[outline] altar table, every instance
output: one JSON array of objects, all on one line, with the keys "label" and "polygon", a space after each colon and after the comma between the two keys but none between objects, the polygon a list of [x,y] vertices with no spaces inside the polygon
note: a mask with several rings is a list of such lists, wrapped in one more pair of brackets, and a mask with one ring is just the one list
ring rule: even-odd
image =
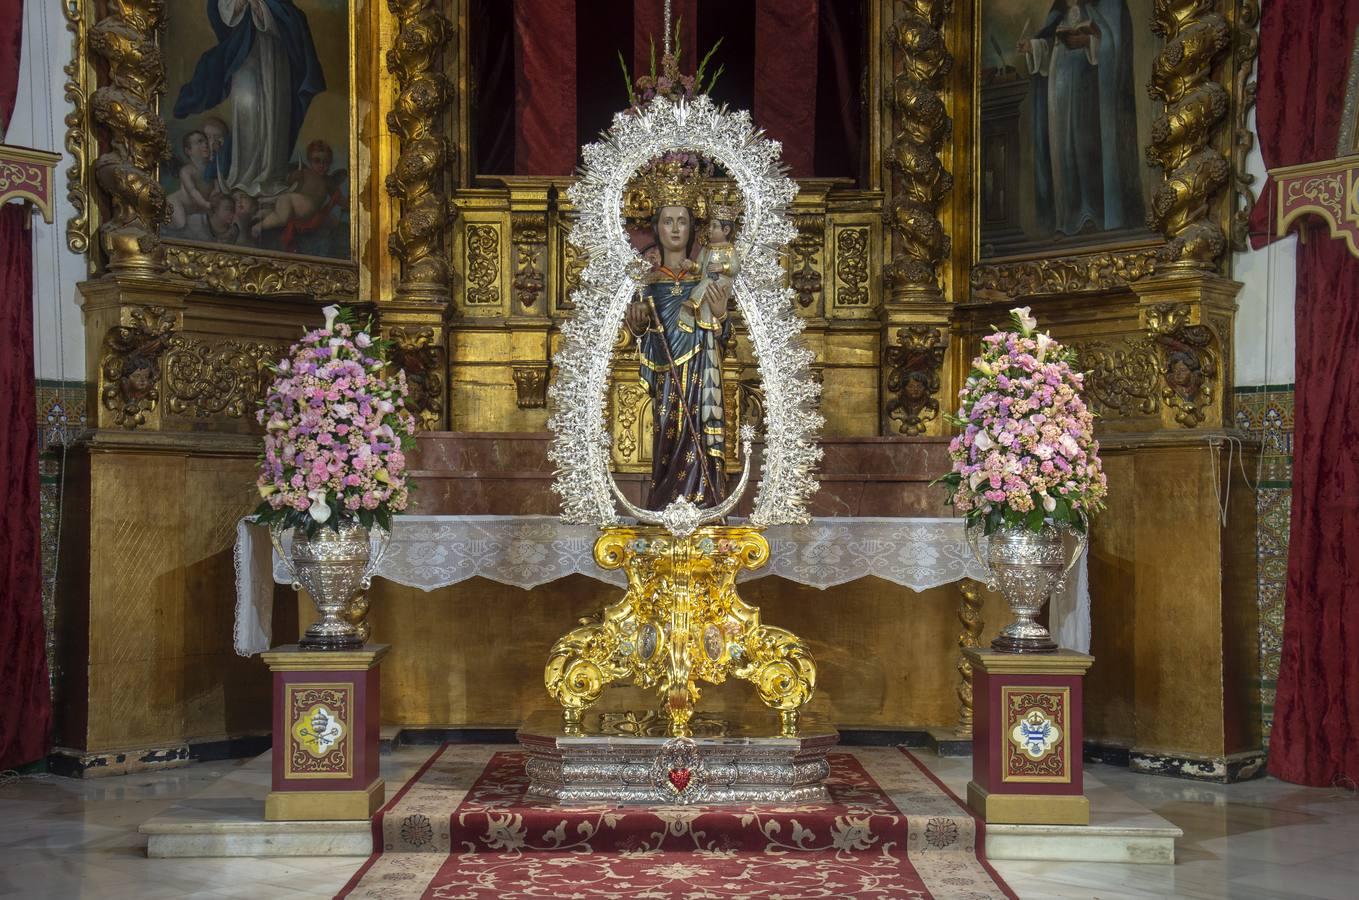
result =
[{"label": "altar table", "polygon": [[[627,583],[621,570],[603,571],[594,562],[592,549],[599,532],[594,526],[570,525],[553,516],[397,516],[391,538],[375,575],[428,592],[478,576],[527,589],[577,573],[622,587]],[[770,562],[757,571],[743,573],[743,580],[773,575],[822,589],[872,575],[918,592],[967,579],[985,583],[986,571],[971,554],[960,518],[900,518],[827,517],[805,525],[773,526],[764,531],[771,548]],[[266,528],[245,518],[238,523],[235,557],[237,596],[234,643],[238,654],[250,656],[270,648],[274,585],[291,582],[285,568],[272,552]],[[1081,559],[1065,589],[1053,597],[1050,613],[1053,635],[1061,646],[1087,652],[1091,629],[1085,558]],[[963,590],[963,605],[976,604],[976,591]]]}]

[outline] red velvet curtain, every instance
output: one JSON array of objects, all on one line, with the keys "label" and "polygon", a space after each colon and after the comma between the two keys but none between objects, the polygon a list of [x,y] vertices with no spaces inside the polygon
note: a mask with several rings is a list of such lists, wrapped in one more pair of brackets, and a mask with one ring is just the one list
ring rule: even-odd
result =
[{"label": "red velvet curtain", "polygon": [[770,137],[783,143],[782,159],[795,177],[811,177],[814,173],[818,60],[818,0],[756,0],[755,68],[753,117]]},{"label": "red velvet curtain", "polygon": [[30,215],[24,206],[12,203],[0,206],[0,424],[0,484],[5,502],[0,507],[0,770],[43,758],[50,747],[51,711],[43,615],[41,605],[41,562],[32,299],[31,233],[24,227]]},{"label": "red velvet curtain", "polygon": [[[1269,773],[1285,780],[1314,785],[1359,784],[1359,262],[1323,228],[1312,228],[1298,248],[1297,260],[1294,464],[1284,636],[1269,757]],[[1359,2],[1328,0],[1275,0],[1264,5],[1261,27],[1257,120],[1262,153],[1270,169],[1335,157],[1348,62],[1359,19]],[[1257,235],[1271,229],[1271,185],[1267,185],[1254,213]]]},{"label": "red velvet curtain", "polygon": [[575,166],[578,144],[576,132],[576,3],[572,0],[514,0],[515,61],[516,65],[515,98],[515,173],[553,176],[571,174]]},{"label": "red velvet curtain", "polygon": [[21,51],[23,19],[23,0],[0,0],[0,61],[0,105],[0,140],[4,139],[14,107],[17,93],[19,64]]}]

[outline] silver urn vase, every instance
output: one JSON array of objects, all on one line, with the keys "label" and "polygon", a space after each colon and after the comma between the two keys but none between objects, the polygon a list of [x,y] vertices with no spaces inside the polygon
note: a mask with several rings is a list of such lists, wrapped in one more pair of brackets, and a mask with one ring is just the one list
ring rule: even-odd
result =
[{"label": "silver urn vase", "polygon": [[1034,532],[1022,526],[1004,526],[988,537],[987,561],[990,572],[990,587],[1001,592],[1016,619],[1004,628],[992,642],[992,649],[1002,652],[1050,652],[1058,649],[1047,628],[1035,621],[1051,594],[1062,587],[1069,572],[1084,551],[1087,535],[1077,531],[1078,543],[1075,553],[1068,559],[1059,528],[1045,523],[1040,531]]},{"label": "silver urn vase", "polygon": [[324,526],[309,538],[302,528],[293,529],[291,548],[284,548],[278,528],[270,531],[275,548],[291,575],[294,590],[307,589],[319,613],[319,619],[308,628],[299,643],[305,649],[339,650],[361,648],[369,637],[370,628],[366,620],[368,601],[365,594],[386,544],[386,533],[377,528],[371,536],[368,529],[356,524],[345,524],[336,529]]}]

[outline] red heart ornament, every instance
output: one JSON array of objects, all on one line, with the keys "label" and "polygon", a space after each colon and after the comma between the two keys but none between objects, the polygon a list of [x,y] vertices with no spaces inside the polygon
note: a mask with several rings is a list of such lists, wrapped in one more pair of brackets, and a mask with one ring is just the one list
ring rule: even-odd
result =
[{"label": "red heart ornament", "polygon": [[671,769],[668,773],[668,778],[672,786],[677,793],[683,792],[690,782],[691,778],[691,771],[687,767]]}]

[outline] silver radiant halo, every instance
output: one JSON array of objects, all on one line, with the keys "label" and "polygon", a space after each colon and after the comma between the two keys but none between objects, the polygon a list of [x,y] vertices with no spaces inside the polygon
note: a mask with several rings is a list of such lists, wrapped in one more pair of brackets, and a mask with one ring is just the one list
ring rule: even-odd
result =
[{"label": "silver radiant halo", "polygon": [[824,420],[817,410],[820,388],[810,373],[813,356],[800,339],[804,323],[794,310],[792,289],[785,286],[780,257],[796,233],[786,210],[798,188],[780,169],[780,145],[754,128],[748,111],[729,111],[703,96],[675,103],[660,95],[639,111],[620,112],[602,139],[583,148],[584,168],[567,195],[580,214],[568,238],[588,262],[571,297],[577,315],[563,327],[563,342],[553,361],[558,373],[551,386],[553,444],[549,456],[558,468],[554,489],[562,499],[565,521],[603,526],[619,523],[609,467],[606,398],[613,342],[636,283],[633,274],[644,264],[628,240],[621,211],[627,184],[647,162],[672,150],[692,151],[717,161],[735,181],[744,199],[743,227],[736,243],[742,261],[733,292],[747,328],[765,391],[765,449],[751,523],[761,525],[808,522],[807,502],[818,486],[813,473],[822,453],[814,440]]}]

